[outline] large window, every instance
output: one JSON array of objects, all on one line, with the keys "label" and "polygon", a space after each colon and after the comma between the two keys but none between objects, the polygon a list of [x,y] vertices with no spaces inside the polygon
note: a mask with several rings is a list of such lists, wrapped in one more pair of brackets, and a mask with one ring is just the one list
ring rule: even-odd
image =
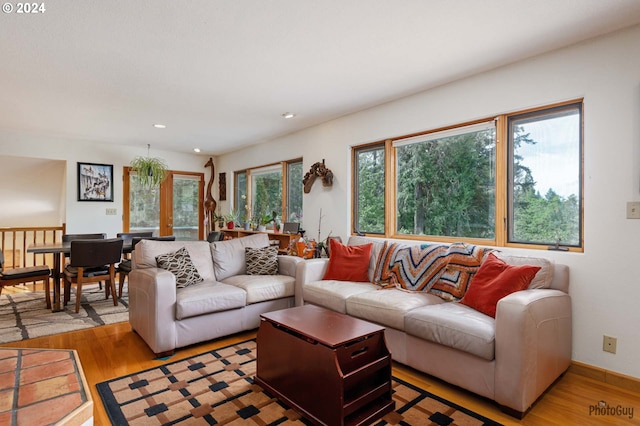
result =
[{"label": "large window", "polygon": [[261,220],[273,216],[274,211],[279,222],[299,222],[302,216],[302,197],[303,193],[302,178],[302,159],[296,159],[279,163],[235,172],[235,178],[234,205],[237,206],[238,214],[243,220],[248,217],[254,225],[259,225]]},{"label": "large window", "polygon": [[291,162],[286,162],[286,168],[287,172],[286,181],[287,194],[286,203],[286,215],[283,221],[292,222],[300,222],[302,217],[303,207],[302,197],[303,195],[303,187],[302,183],[303,179],[303,174],[302,161],[295,161]]},{"label": "large window", "polygon": [[436,241],[464,240],[489,245],[539,247],[569,247],[573,250],[582,248],[582,105],[580,101],[540,109],[503,115],[486,120],[360,146],[353,149],[353,232],[400,238],[423,238],[427,236]]},{"label": "large window", "polygon": [[245,171],[235,172],[235,182],[234,187],[235,191],[234,196],[235,204],[237,208],[238,219],[240,223],[245,223],[247,220],[249,212],[249,204],[247,186],[247,172]]},{"label": "large window", "polygon": [[252,209],[251,213],[253,218],[264,221],[273,216],[274,211],[278,217],[282,217],[282,199],[283,173],[281,164],[257,169],[251,170],[251,205]]},{"label": "large window", "polygon": [[384,146],[363,147],[356,150],[354,155],[355,185],[357,193],[357,203],[355,203],[355,229],[356,233],[362,233],[383,234],[385,229],[385,211],[384,198],[385,176],[385,151]]},{"label": "large window", "polygon": [[581,116],[581,104],[572,104],[551,109],[510,116],[508,120],[509,154],[509,241],[519,243],[552,244],[577,247],[581,246]]},{"label": "large window", "polygon": [[494,239],[495,231],[495,125],[492,121],[441,132],[394,141],[396,165],[396,233],[406,235],[430,235]]}]

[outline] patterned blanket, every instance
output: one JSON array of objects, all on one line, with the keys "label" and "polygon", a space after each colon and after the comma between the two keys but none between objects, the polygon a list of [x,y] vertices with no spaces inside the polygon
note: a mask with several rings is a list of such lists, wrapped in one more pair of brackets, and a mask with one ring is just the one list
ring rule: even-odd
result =
[{"label": "patterned blanket", "polygon": [[478,270],[484,258],[490,250],[480,247],[463,243],[409,245],[385,242],[377,261],[373,282],[383,287],[394,287],[410,291],[428,291],[447,300],[458,300],[462,298],[472,277]]}]

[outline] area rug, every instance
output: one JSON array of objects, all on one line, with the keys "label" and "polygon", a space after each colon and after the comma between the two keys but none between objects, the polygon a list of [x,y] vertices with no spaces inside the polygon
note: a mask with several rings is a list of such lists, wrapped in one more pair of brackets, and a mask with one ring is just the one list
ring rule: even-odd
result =
[{"label": "area rug", "polygon": [[99,289],[98,284],[83,287],[80,312],[75,314],[75,290],[65,310],[53,313],[45,305],[45,296],[43,291],[14,293],[3,293],[0,297],[0,343],[5,343],[82,329],[119,322],[128,321],[128,297],[126,284],[123,291],[123,297],[119,299],[118,306],[113,306],[113,299],[105,300],[104,290]]},{"label": "area rug", "polygon": [[[247,341],[97,384],[97,389],[113,425],[308,425],[312,424],[280,402],[253,382],[256,371],[256,339]],[[393,398],[396,403],[396,410],[373,424],[378,425],[500,425],[498,423],[394,377],[393,382]]]}]

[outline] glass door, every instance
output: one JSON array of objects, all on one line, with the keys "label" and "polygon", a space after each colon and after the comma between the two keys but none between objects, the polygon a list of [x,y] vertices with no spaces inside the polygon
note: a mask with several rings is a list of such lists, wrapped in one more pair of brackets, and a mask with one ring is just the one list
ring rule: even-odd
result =
[{"label": "glass door", "polygon": [[141,186],[135,172],[128,167],[124,167],[124,203],[123,232],[130,232],[153,231],[155,236],[175,235],[177,240],[192,240],[203,239],[203,230],[201,226],[203,222],[203,210],[198,206],[202,206],[204,193],[204,173],[178,172],[170,171],[169,175],[159,188],[147,189]]},{"label": "glass door", "polygon": [[194,240],[201,239],[199,225],[203,221],[201,216],[202,210],[198,207],[203,205],[200,196],[202,179],[198,176],[175,173],[170,176],[172,191],[172,211],[168,226],[172,226],[174,234],[178,240]]}]

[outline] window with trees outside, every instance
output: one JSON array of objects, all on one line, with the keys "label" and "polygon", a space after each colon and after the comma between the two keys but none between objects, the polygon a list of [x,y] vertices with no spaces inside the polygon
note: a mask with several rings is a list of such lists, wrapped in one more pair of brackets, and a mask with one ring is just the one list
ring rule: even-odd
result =
[{"label": "window with trees outside", "polygon": [[390,237],[423,239],[427,236],[434,241],[469,241],[477,244],[539,248],[565,248],[576,251],[582,249],[582,101],[574,101],[548,107],[497,116],[490,119],[353,147],[353,232]]},{"label": "window with trees outside", "polygon": [[299,221],[302,215],[302,197],[303,193],[302,178],[302,159],[296,159],[279,163],[238,171],[234,173],[235,180],[234,203],[243,222],[247,219],[255,225],[271,225],[274,214],[279,222]]}]

